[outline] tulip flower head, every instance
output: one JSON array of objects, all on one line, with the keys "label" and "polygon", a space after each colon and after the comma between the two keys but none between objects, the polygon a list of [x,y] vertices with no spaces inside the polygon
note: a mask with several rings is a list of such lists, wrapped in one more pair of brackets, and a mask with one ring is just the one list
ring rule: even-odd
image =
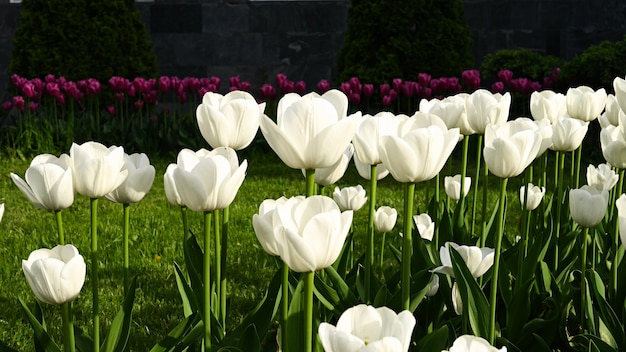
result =
[{"label": "tulip flower head", "polygon": [[83,258],[78,251],[73,245],[68,244],[63,246],[59,245],[51,249],[44,248],[31,252],[27,260],[22,260],[22,268],[26,278],[33,292],[40,301],[48,304],[59,305],[75,300],[78,296],[81,289],[84,283],[86,272],[86,266]]},{"label": "tulip flower head", "polygon": [[212,148],[223,147],[229,147],[236,150],[242,150],[250,144],[256,135],[259,128],[260,118],[264,113],[265,103],[258,104],[253,96],[249,93],[242,90],[234,90],[223,96],[217,93],[207,92],[203,97],[202,102],[198,107],[196,111],[196,115],[199,127],[202,135],[207,142]]},{"label": "tulip flower head", "polygon": [[396,209],[388,206],[380,206],[376,211],[374,217],[374,225],[377,231],[384,233],[391,231],[395,225],[397,220],[397,213]]},{"label": "tulip flower head", "polygon": [[360,185],[355,186],[342,188],[336,187],[333,194],[333,198],[339,207],[341,211],[351,210],[353,211],[357,211],[362,208],[365,204],[367,200],[366,193],[365,189]]},{"label": "tulip flower head", "polygon": [[495,94],[483,89],[478,89],[469,95],[466,100],[466,111],[468,123],[471,129],[478,134],[484,134],[486,129],[487,125],[494,125],[498,126],[504,124],[508,119],[511,101],[511,97],[509,93],[502,94],[496,93]]},{"label": "tulip flower head", "polygon": [[621,114],[620,118],[620,122],[618,126],[609,125],[602,129],[600,133],[600,138],[602,153],[606,161],[611,165],[617,168],[623,169],[626,168],[626,115]]},{"label": "tulip flower head", "polygon": [[311,272],[328,267],[334,263],[339,255],[349,231],[352,221],[353,212],[349,210],[342,213],[336,203],[330,198],[323,196],[312,196],[307,198],[297,197],[277,201],[273,204],[266,204],[253,218],[253,223],[257,237],[264,248],[272,248],[272,252],[277,253],[292,271],[299,272]]},{"label": "tulip flower head", "polygon": [[400,120],[393,114],[389,112],[381,112],[373,116],[364,115],[363,120],[356,131],[353,140],[355,151],[360,161],[368,165],[377,165],[382,163],[378,148],[382,136],[395,134],[398,124]]},{"label": "tulip flower head", "polygon": [[606,103],[605,110],[598,118],[601,128],[604,128],[610,125],[614,126],[618,126],[619,124],[620,115],[624,115],[624,111],[621,109],[616,97],[610,93],[607,97],[607,101]]},{"label": "tulip flower head", "polygon": [[531,114],[534,120],[547,120],[552,124],[556,122],[559,119],[567,116],[567,108],[565,99],[565,95],[549,90],[545,90],[543,91],[536,91],[531,94],[530,107]]},{"label": "tulip flower head", "polygon": [[457,315],[462,315],[463,313],[463,304],[461,295],[458,286],[457,282],[455,281],[451,290],[451,298],[453,305],[454,310]]},{"label": "tulip flower head", "polygon": [[263,134],[268,143],[286,165],[296,169],[313,169],[330,167],[340,159],[341,154],[345,151],[361,121],[360,113],[346,117],[348,104],[347,95],[337,90],[330,90],[321,96],[313,92],[301,97],[295,93],[287,94],[279,100],[277,112],[277,123],[274,123],[268,116],[262,115],[260,126]]},{"label": "tulip flower head", "polygon": [[180,152],[176,164],[171,164],[167,168],[164,181],[167,199],[173,204],[184,205],[194,211],[203,212],[226,208],[231,204],[244,180],[247,167],[247,160],[243,161],[240,166],[235,149],[220,147],[209,152],[203,149],[196,152],[185,149]]},{"label": "tulip flower head", "polygon": [[146,154],[140,153],[136,153],[131,155],[124,154],[124,160],[125,164],[124,169],[128,171],[128,175],[124,182],[113,191],[104,196],[111,201],[124,204],[136,203],[143,199],[148,192],[152,187],[155,175],[155,168],[151,164]]},{"label": "tulip flower head", "polygon": [[618,175],[611,167],[607,162],[603,164],[599,164],[597,168],[593,165],[588,166],[586,174],[587,184],[596,188],[599,190],[605,190],[610,191],[617,183],[619,179]]},{"label": "tulip flower head", "polygon": [[566,94],[566,103],[568,115],[573,118],[586,122],[596,119],[602,112],[606,104],[607,94],[604,88],[595,91],[591,88],[587,86],[580,86],[575,88],[569,88]]},{"label": "tulip flower head", "polygon": [[581,144],[588,130],[589,123],[584,121],[567,117],[558,119],[553,125],[552,146],[549,148],[555,151],[572,151],[578,148]]},{"label": "tulip flower head", "polygon": [[[448,197],[452,198],[454,200],[459,200],[460,198],[461,180],[461,176],[462,175],[458,174],[454,176],[446,176],[444,179],[444,183],[445,191]],[[465,181],[463,187],[464,189],[462,194],[466,197],[469,192],[471,185],[471,177],[465,177]]]},{"label": "tulip flower head", "polygon": [[585,185],[580,188],[570,190],[569,195],[569,201],[571,217],[579,226],[589,228],[598,225],[603,219],[607,209],[609,194],[607,190],[600,190],[591,186]]},{"label": "tulip flower head", "polygon": [[426,119],[409,118],[406,123],[401,125],[397,135],[391,135],[383,136],[379,145],[379,151],[382,161],[396,181],[415,183],[426,181],[432,179],[440,172],[459,140],[460,134],[458,128],[448,129],[440,118],[430,113],[428,121],[432,123],[427,126],[422,125]]},{"label": "tulip flower head", "polygon": [[398,314],[386,307],[375,308],[368,305],[360,304],[347,310],[340,316],[336,326],[326,323],[321,323],[318,330],[319,337],[325,352],[385,351],[407,352],[410,346],[411,337],[416,321],[412,313],[406,310]]},{"label": "tulip flower head", "polygon": [[452,242],[446,242],[445,245],[440,248],[440,260],[442,265],[432,270],[435,273],[442,273],[454,277],[452,263],[449,251],[449,247],[451,247],[458,252],[463,259],[473,277],[476,278],[481,276],[489,270],[493,264],[494,260],[494,249],[490,248],[481,248],[474,246],[459,245]]},{"label": "tulip flower head", "polygon": [[34,158],[26,172],[24,180],[17,175],[12,173],[10,174],[11,178],[15,184],[31,203],[38,209],[53,210],[62,210],[72,206],[74,199],[74,190],[70,156],[63,154],[59,157],[48,154],[41,154]]},{"label": "tulip flower head", "polygon": [[[328,186],[336,183],[343,177],[352,158],[354,153],[354,148],[352,144],[349,144],[345,151],[335,163],[329,167],[325,168],[317,168],[315,171],[315,183],[324,186]],[[304,168],[302,172],[305,177],[306,175],[306,171]]]},{"label": "tulip flower head", "polygon": [[[371,180],[371,165],[363,163],[359,158],[356,152],[353,157],[354,163],[356,168],[359,175],[366,180]],[[385,166],[384,164],[378,164],[376,168],[376,180],[381,180],[389,174],[389,170]]]},{"label": "tulip flower head", "polygon": [[537,156],[542,147],[543,137],[540,130],[527,127],[522,123],[515,123],[515,121],[510,121],[501,126],[488,125],[485,131],[484,159],[490,171],[499,178],[508,178],[516,176],[522,173],[526,168]]},{"label": "tulip flower head", "polygon": [[435,228],[435,224],[427,213],[424,213],[419,215],[414,215],[413,218],[417,229],[419,233],[420,237],[431,242],[433,237]]},{"label": "tulip flower head", "polygon": [[73,181],[75,190],[80,194],[93,199],[102,197],[117,188],[127,177],[128,171],[124,169],[124,151],[122,147],[113,146],[109,148],[97,142],[86,142],[80,145],[73,143],[70,149],[70,153]]},{"label": "tulip flower head", "polygon": [[475,336],[471,335],[462,335],[457,338],[453,343],[452,347],[448,350],[441,351],[443,352],[507,352],[507,348],[503,346],[500,350],[490,345],[488,341],[480,337]]},{"label": "tulip flower head", "polygon": [[432,275],[428,291],[425,294],[425,296],[430,297],[434,296],[437,294],[440,284],[439,280],[439,275],[434,274],[436,275]]},{"label": "tulip flower head", "polygon": [[[541,202],[545,193],[545,187],[534,186],[531,182],[530,184],[520,187],[519,195],[520,203],[524,206],[526,210],[531,211],[537,208]],[[526,191],[528,188],[528,194],[526,197]]]}]

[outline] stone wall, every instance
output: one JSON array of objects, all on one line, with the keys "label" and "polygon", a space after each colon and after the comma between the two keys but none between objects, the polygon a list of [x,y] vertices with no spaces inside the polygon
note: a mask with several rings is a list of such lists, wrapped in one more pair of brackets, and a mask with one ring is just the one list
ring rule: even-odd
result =
[{"label": "stone wall", "polygon": [[[152,38],[162,74],[183,76],[217,76],[225,80],[234,75],[240,75],[242,80],[251,81],[255,87],[265,82],[273,82],[275,75],[281,71],[294,80],[305,80],[310,86],[324,78],[331,78],[334,72],[334,64],[347,27],[346,18],[350,4],[350,0],[303,1],[198,0],[146,0],[136,3]],[[626,32],[626,1],[620,0],[465,0],[466,17],[474,36],[473,54],[478,65],[486,54],[502,49],[525,48],[570,59],[590,45],[598,43],[602,40],[620,41]],[[20,5],[0,0],[0,102],[5,99],[4,89],[7,85],[12,36],[18,23]]]}]

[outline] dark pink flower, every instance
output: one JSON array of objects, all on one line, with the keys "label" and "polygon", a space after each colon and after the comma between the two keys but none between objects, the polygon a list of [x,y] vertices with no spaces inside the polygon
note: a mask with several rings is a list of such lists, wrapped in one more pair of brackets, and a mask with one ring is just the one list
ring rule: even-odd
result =
[{"label": "dark pink flower", "polygon": [[199,90],[200,86],[200,81],[198,78],[194,77],[185,77],[182,82],[182,86],[183,85],[186,92],[196,92]]},{"label": "dark pink flower", "polygon": [[402,94],[407,97],[411,97],[415,95],[416,92],[415,87],[416,82],[410,81],[405,81],[401,87]]},{"label": "dark pink flower", "polygon": [[127,90],[130,85],[130,81],[128,79],[121,77],[118,76],[114,76],[109,79],[109,84],[113,92],[123,92]]},{"label": "dark pink flower", "polygon": [[157,103],[158,99],[158,95],[156,90],[151,90],[145,93],[142,93],[142,98],[146,103],[153,104]]},{"label": "dark pink flower", "polygon": [[276,91],[274,87],[270,84],[266,83],[261,86],[259,90],[260,93],[262,98],[268,100],[272,100],[276,98]]},{"label": "dark pink flower", "polygon": [[395,91],[400,91],[403,84],[403,80],[400,78],[396,78],[392,80],[392,86]]},{"label": "dark pink flower", "polygon": [[278,73],[276,76],[275,81],[277,85],[278,86],[280,87],[281,82],[288,80],[286,75],[282,73]]},{"label": "dark pink flower", "polygon": [[27,98],[31,99],[36,97],[37,95],[36,89],[34,83],[33,85],[30,81],[25,83],[22,86],[22,92]]},{"label": "dark pink flower", "polygon": [[287,79],[282,81],[281,81],[279,85],[278,86],[279,89],[282,94],[286,94],[289,93],[294,92],[295,88],[295,83],[292,81]]},{"label": "dark pink flower", "polygon": [[216,87],[215,90],[211,90],[215,92],[219,90],[221,82],[220,78],[215,76],[212,76],[210,79],[211,84],[212,84]]},{"label": "dark pink flower", "polygon": [[358,105],[359,104],[361,99],[361,95],[360,93],[355,91],[356,92],[351,92],[348,96],[349,103],[354,105]]},{"label": "dark pink flower", "polygon": [[303,81],[299,81],[294,84],[294,91],[300,95],[304,95],[306,92],[306,83]]},{"label": "dark pink flower", "polygon": [[470,91],[474,91],[478,89],[480,86],[480,73],[478,70],[474,69],[472,70],[466,70],[462,72],[462,77],[463,83],[467,86]]},{"label": "dark pink flower", "polygon": [[207,88],[207,91],[213,92],[217,92],[219,88],[219,85],[216,85],[212,83],[211,83],[209,84],[208,84],[206,88]]},{"label": "dark pink flower", "polygon": [[240,85],[240,76],[238,75],[234,76],[232,76],[230,77],[229,82],[231,90],[234,90],[231,88],[235,87],[233,88],[239,89]]},{"label": "dark pink flower", "polygon": [[36,112],[38,108],[38,104],[36,102],[32,101],[31,100],[28,104],[29,111],[32,112]]},{"label": "dark pink flower", "polygon": [[139,110],[143,108],[144,104],[144,101],[142,100],[138,100],[134,102],[134,104],[135,108]]},{"label": "dark pink flower", "polygon": [[65,104],[65,95],[61,93],[59,93],[55,98],[58,103],[62,105]]},{"label": "dark pink flower", "polygon": [[24,111],[25,101],[23,97],[21,96],[14,96],[13,99],[13,104],[18,110],[22,112]]},{"label": "dark pink flower", "polygon": [[59,94],[61,94],[59,85],[55,82],[48,82],[46,85],[45,91],[52,97],[56,97]]},{"label": "dark pink flower", "polygon": [[358,77],[351,77],[349,81],[350,88],[351,92],[356,92],[361,93],[362,91],[362,85]]},{"label": "dark pink flower", "polygon": [[431,77],[432,76],[426,73],[419,73],[418,76],[418,82],[421,86],[426,87],[430,86]]},{"label": "dark pink flower", "polygon": [[171,81],[169,77],[167,76],[160,76],[158,80],[158,84],[159,90],[163,93],[167,93],[171,86]]},{"label": "dark pink flower", "polygon": [[388,83],[384,83],[379,86],[380,94],[381,97],[387,96],[389,93],[391,89],[390,85]]},{"label": "dark pink flower", "polygon": [[363,95],[368,98],[372,96],[374,91],[374,87],[373,84],[370,84],[368,83],[363,85]]},{"label": "dark pink flower", "polygon": [[55,75],[51,74],[49,74],[45,76],[44,81],[47,83],[51,83],[56,81],[56,79]]},{"label": "dark pink flower", "polygon": [[349,82],[344,82],[340,84],[340,89],[345,95],[349,95],[351,92],[350,86]]},{"label": "dark pink flower", "polygon": [[24,84],[28,81],[27,79],[22,77],[17,74],[13,74],[10,76],[10,80],[13,86],[14,86],[19,90],[21,89]]},{"label": "dark pink flower", "polygon": [[2,107],[5,111],[9,111],[13,106],[12,102],[10,101],[6,101],[2,104]]},{"label": "dark pink flower", "polygon": [[506,85],[509,84],[513,76],[513,72],[509,70],[506,69],[499,71],[497,74],[499,80]]},{"label": "dark pink flower", "polygon": [[112,114],[112,116],[116,114],[116,111],[114,106],[109,106],[107,107],[107,111],[111,116]]},{"label": "dark pink flower", "polygon": [[330,90],[331,86],[329,81],[324,79],[323,79],[318,82],[317,87],[318,91],[322,94]]},{"label": "dark pink flower", "polygon": [[240,90],[244,91],[249,92],[251,88],[251,83],[246,81],[242,81],[239,86],[239,90]]},{"label": "dark pink flower", "polygon": [[494,83],[493,83],[491,87],[491,91],[494,93],[503,93],[504,91],[504,84],[502,81],[498,81]]},{"label": "dark pink flower", "polygon": [[119,102],[121,102],[125,100],[125,94],[120,92],[121,93],[116,93],[115,96],[116,96],[116,100]]}]

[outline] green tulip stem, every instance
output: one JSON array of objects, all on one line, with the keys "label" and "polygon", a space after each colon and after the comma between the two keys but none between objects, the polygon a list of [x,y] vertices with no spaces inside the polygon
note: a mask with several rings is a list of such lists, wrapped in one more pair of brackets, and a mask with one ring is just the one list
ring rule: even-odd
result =
[{"label": "green tulip stem", "polygon": [[374,222],[376,201],[377,183],[376,172],[377,174],[377,165],[370,165],[371,174],[370,181],[369,204],[368,234],[366,246],[367,254],[365,258],[365,303],[371,303],[371,279],[373,274],[372,265],[374,261]]},{"label": "green tulip stem", "polygon": [[521,278],[524,259],[527,255],[528,239],[530,227],[531,215],[531,211],[527,209],[529,190],[529,182],[531,182],[533,178],[533,169],[532,165],[527,168],[525,176],[526,181],[524,185],[524,197],[522,200],[522,229],[523,229],[521,241],[521,248],[518,253],[519,257],[518,262],[518,277]]},{"label": "green tulip stem", "polygon": [[475,184],[473,188],[473,195],[472,204],[471,219],[470,234],[474,233],[475,220],[477,199],[479,178],[480,176],[481,165],[482,155],[482,147],[483,135],[478,135],[478,138],[476,150],[476,156],[475,160],[477,161],[475,174],[474,181]]},{"label": "green tulip stem", "polygon": [[574,183],[574,188],[579,188],[580,178],[580,172],[581,158],[583,146],[582,144],[577,148],[576,153],[576,163],[575,168]]},{"label": "green tulip stem", "polygon": [[222,319],[221,306],[221,265],[222,261],[221,256],[222,252],[221,245],[221,211],[217,209],[213,211],[213,221],[215,244],[215,256],[214,260],[215,270],[215,290],[217,297],[218,306],[215,307],[216,315],[219,321],[223,323],[224,319]]},{"label": "green tulip stem", "polygon": [[483,162],[483,166],[482,197],[482,219],[481,228],[480,247],[485,247],[488,234],[487,228],[487,224],[489,220],[489,216],[487,211],[488,197],[488,184],[489,170],[487,164]]},{"label": "green tulip stem", "polygon": [[67,302],[61,305],[63,326],[64,351],[65,352],[75,352],[75,340],[73,323],[73,319],[71,311],[71,302]]},{"label": "green tulip stem", "polygon": [[382,235],[382,243],[380,251],[380,265],[381,271],[382,271],[384,260],[385,243],[386,237],[386,232],[383,232]]},{"label": "green tulip stem", "polygon": [[129,286],[129,250],[129,243],[130,221],[130,204],[124,202],[123,207],[123,217],[124,221],[123,228],[123,232],[124,264],[124,271],[123,276],[124,292],[124,296],[126,296],[126,291]]},{"label": "green tulip stem", "polygon": [[221,223],[221,239],[222,237],[221,246],[221,267],[220,300],[220,311],[222,314],[222,323],[225,331],[226,329],[225,322],[227,310],[226,303],[227,292],[226,279],[227,254],[228,234],[229,212],[229,207],[227,207],[222,210]]},{"label": "green tulip stem", "polygon": [[[620,251],[622,248],[620,245],[619,222],[619,216],[615,216],[614,220],[613,241],[613,258],[611,268],[611,286],[614,297],[617,295],[618,283],[618,269],[620,257]],[[616,199],[621,195],[623,187],[625,173],[625,169],[619,169],[619,177],[617,187],[613,189],[614,194]],[[616,207],[610,207],[612,210]],[[613,201],[612,204],[616,204]]]},{"label": "green tulip stem", "polygon": [[459,199],[458,201],[460,204],[459,208],[461,212],[460,216],[457,217],[457,221],[456,228],[462,228],[465,220],[465,191],[464,193],[465,185],[465,179],[467,172],[467,163],[469,148],[469,137],[464,135],[463,141],[462,160],[461,171],[460,190]]},{"label": "green tulip stem", "polygon": [[583,228],[582,239],[581,264],[581,284],[580,288],[581,298],[580,321],[580,325],[584,331],[586,328],[586,316],[585,312],[586,308],[586,274],[587,256],[587,252],[589,232],[589,228]]},{"label": "green tulip stem", "polygon": [[304,327],[305,328],[304,335],[304,346],[303,351],[307,352],[311,352],[313,348],[313,300],[314,282],[315,272],[309,272],[303,273],[304,287],[305,300],[304,301],[305,313],[304,320],[305,318]]},{"label": "green tulip stem", "polygon": [[61,210],[55,210],[54,213],[58,232],[59,240],[59,244],[61,245],[65,245],[65,239],[63,226],[62,215]]},{"label": "green tulip stem", "polygon": [[181,211],[181,215],[183,224],[183,237],[186,241],[187,238],[188,230],[189,229],[188,224],[187,207],[183,206],[180,207]]},{"label": "green tulip stem", "polygon": [[489,333],[489,338],[490,344],[494,345],[496,333],[496,308],[498,285],[498,280],[500,264],[500,260],[502,249],[502,240],[504,233],[505,204],[506,200],[506,189],[508,181],[508,178],[503,178],[501,181],[500,197],[497,218],[497,234],[495,238],[494,259],[492,279],[490,295],[490,310]]},{"label": "green tulip stem", "polygon": [[306,197],[308,197],[312,196],[316,194],[315,187],[316,189],[315,178],[315,169],[306,169],[305,171],[306,183]]},{"label": "green tulip stem", "polygon": [[210,270],[211,268],[211,245],[210,247],[211,240],[210,236],[211,232],[211,224],[213,212],[209,211],[204,211],[204,271],[203,269],[204,288],[204,351],[211,351],[211,296],[212,290]]},{"label": "green tulip stem", "polygon": [[411,263],[412,248],[413,210],[415,187],[415,183],[406,183],[405,186],[404,211],[404,229],[402,251],[402,267],[401,271],[402,273],[401,277],[402,295],[402,308],[409,311],[410,305],[410,295]]},{"label": "green tulip stem", "polygon": [[90,198],[91,214],[91,264],[92,302],[93,343],[93,351],[98,352],[100,348],[99,300],[98,283],[98,265],[99,267],[98,256],[97,227],[98,221],[97,214],[98,198]]},{"label": "green tulip stem", "polygon": [[560,230],[562,209],[563,195],[563,171],[565,160],[565,153],[557,151],[556,156],[555,170],[554,170],[557,181],[556,204],[554,209],[556,210],[556,225],[553,250],[554,256],[553,268],[555,271],[558,267],[559,261],[559,244]]},{"label": "green tulip stem", "polygon": [[284,261],[282,264],[282,276],[281,299],[281,319],[280,323],[281,335],[281,345],[283,349],[287,346],[288,334],[288,324],[289,298],[289,267]]}]

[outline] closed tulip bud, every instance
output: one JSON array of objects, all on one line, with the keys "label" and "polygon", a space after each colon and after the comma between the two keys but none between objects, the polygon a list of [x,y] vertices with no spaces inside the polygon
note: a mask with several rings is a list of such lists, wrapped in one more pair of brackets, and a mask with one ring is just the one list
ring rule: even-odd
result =
[{"label": "closed tulip bud", "polygon": [[[461,176],[462,175],[458,174],[454,176],[446,176],[444,179],[444,183],[445,191],[448,197],[452,198],[454,200],[459,200],[461,195],[460,191],[461,187]],[[463,195],[466,196],[469,192],[471,185],[471,177],[466,177],[463,186]]]},{"label": "closed tulip bud", "polygon": [[504,124],[508,119],[511,101],[511,97],[509,93],[502,94],[496,93],[495,94],[483,89],[478,89],[469,95],[466,100],[466,108],[467,118],[470,128],[478,134],[484,134],[487,125],[496,125],[496,126]]},{"label": "closed tulip bud", "polygon": [[606,103],[607,95],[604,88],[595,91],[591,88],[586,86],[580,86],[575,88],[569,88],[566,94],[566,102],[568,115],[573,118],[588,122],[597,118],[602,112]]},{"label": "closed tulip bud", "polygon": [[68,244],[63,246],[59,245],[51,249],[44,248],[31,252],[27,260],[22,260],[22,268],[26,278],[33,292],[40,301],[48,304],[59,305],[75,300],[78,296],[81,289],[84,283],[86,271],[86,266],[83,258],[78,251],[73,245]]},{"label": "closed tulip bud", "polygon": [[326,323],[321,323],[318,330],[318,334],[325,352],[385,351],[407,352],[410,346],[411,337],[416,321],[412,313],[406,310],[398,314],[386,307],[375,308],[368,305],[360,304],[345,311],[338,320],[336,326]]},{"label": "closed tulip bud", "polygon": [[127,204],[136,203],[143,199],[151,188],[155,177],[155,168],[151,164],[146,154],[140,153],[136,153],[131,155],[124,154],[124,169],[128,171],[128,175],[124,182],[113,191],[105,196],[108,200],[118,203]]},{"label": "closed tulip bud", "polygon": [[214,148],[223,147],[228,147],[237,150],[243,149],[249,145],[255,137],[259,127],[260,118],[264,113],[265,103],[258,104],[252,95],[242,90],[235,90],[223,96],[217,93],[209,92],[204,95],[201,103],[196,110],[197,121],[202,135],[209,145]]},{"label": "closed tulip bud", "polygon": [[435,273],[442,273],[454,277],[454,272],[452,266],[452,262],[449,251],[449,247],[451,247],[459,253],[474,278],[480,277],[490,269],[494,261],[494,249],[490,248],[481,248],[474,246],[459,245],[452,242],[446,242],[444,246],[440,247],[440,260],[442,265],[432,270]]},{"label": "closed tulip bud", "polygon": [[413,216],[413,219],[419,234],[421,238],[426,240],[431,241],[433,237],[435,228],[435,224],[427,213],[422,214]]},{"label": "closed tulip bud", "polygon": [[34,158],[26,172],[24,180],[15,174],[11,173],[11,178],[15,184],[31,203],[39,209],[52,210],[62,210],[70,207],[73,203],[75,191],[74,193],[72,170],[70,166],[71,160],[67,154],[63,154],[58,158],[49,154],[41,154]]},{"label": "closed tulip bud", "polygon": [[[531,211],[537,208],[541,202],[543,197],[545,194],[545,187],[534,186],[531,182],[527,186],[523,186],[520,188],[519,195],[520,202],[523,206],[525,203],[525,210]],[[528,189],[528,195],[526,195],[526,189]]]},{"label": "closed tulip bud", "polygon": [[333,198],[339,207],[341,211],[349,210],[356,211],[362,208],[365,204],[367,200],[366,193],[365,189],[360,185],[355,186],[342,188],[336,187],[333,194]]},{"label": "closed tulip bud", "polygon": [[503,346],[500,350],[490,345],[488,341],[480,337],[475,336],[471,335],[462,335],[455,340],[451,348],[441,352],[507,352],[507,348]]},{"label": "closed tulip bud", "polygon": [[171,177],[166,174],[166,179],[169,179],[166,189],[166,196],[169,191],[168,200],[178,202],[176,195],[180,196],[180,202],[192,210],[202,212],[223,209],[231,204],[244,180],[248,162],[244,160],[240,166],[235,149],[221,147],[211,151],[201,150],[197,152],[187,150],[179,152],[178,167],[171,167]]},{"label": "closed tulip bud", "polygon": [[609,191],[618,183],[619,177],[617,173],[612,169],[610,165],[605,163],[606,164],[601,164],[596,167],[590,164],[587,169],[586,176],[588,185],[596,188],[599,190],[605,190]]},{"label": "closed tulip bud", "polygon": [[71,164],[75,190],[80,194],[90,198],[99,198],[116,189],[127,177],[128,171],[124,169],[124,151],[122,147],[114,147],[108,148],[97,142],[87,142],[80,145],[73,143],[70,152]]},{"label": "closed tulip bud", "polygon": [[377,231],[385,233],[391,231],[395,225],[397,220],[397,213],[396,209],[388,206],[380,206],[376,211],[374,217],[374,225]]},{"label": "closed tulip bud", "polygon": [[545,90],[540,92],[534,92],[531,94],[530,105],[530,109],[533,119],[538,120],[547,120],[554,124],[560,118],[567,116],[567,108],[565,99],[565,95],[549,90]]},{"label": "closed tulip bud", "polygon": [[454,310],[457,315],[462,315],[463,313],[463,304],[461,295],[456,280],[453,284],[452,291],[451,289],[452,301]]},{"label": "closed tulip bud", "polygon": [[[311,272],[328,267],[334,263],[340,254],[351,225],[353,212],[349,211],[341,212],[335,202],[330,198],[323,196],[312,196],[307,198],[297,197],[267,207],[274,207],[270,223],[268,211],[260,208],[260,214],[253,216],[253,226],[256,221],[255,232],[260,242],[267,242],[265,248],[273,248],[290,269],[296,272]],[[273,235],[274,239],[266,240]]]},{"label": "closed tulip bud", "polygon": [[604,217],[607,207],[609,195],[608,191],[604,190],[598,190],[597,188],[585,185],[580,188],[570,190],[569,195],[569,199],[570,211],[573,221],[582,227],[590,228],[599,224]]}]

